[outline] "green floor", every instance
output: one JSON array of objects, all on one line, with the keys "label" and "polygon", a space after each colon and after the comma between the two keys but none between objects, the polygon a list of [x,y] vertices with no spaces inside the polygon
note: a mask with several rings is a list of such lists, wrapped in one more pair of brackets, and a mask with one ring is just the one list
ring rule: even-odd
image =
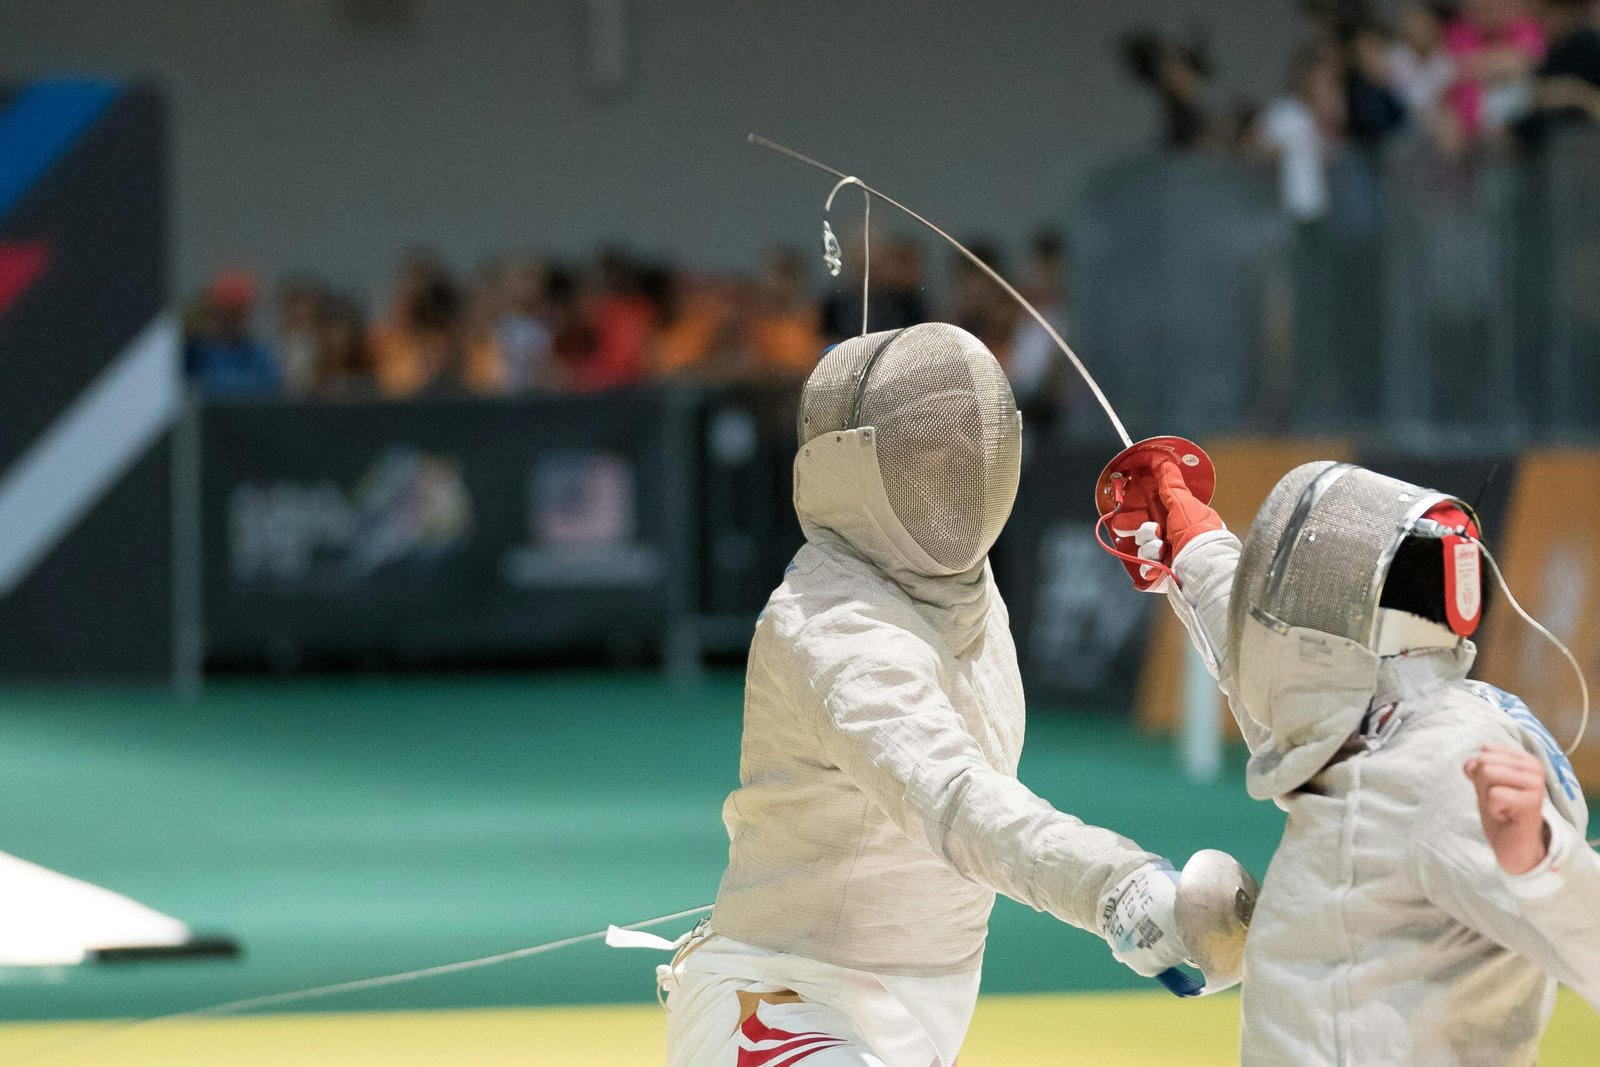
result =
[{"label": "green floor", "polygon": [[[725,855],[720,802],[736,781],[741,681],[733,675],[715,677],[695,692],[674,692],[652,676],[558,674],[488,679],[403,679],[213,685],[195,704],[182,705],[159,693],[6,693],[0,765],[0,850],[106,885],[206,930],[235,934],[247,948],[243,962],[76,968],[54,977],[0,971],[0,1019],[147,1015],[490,953],[710,902]],[[1282,823],[1276,808],[1244,798],[1236,756],[1226,785],[1193,787],[1180,780],[1172,744],[1140,738],[1115,717],[1040,708],[1033,711],[1021,777],[1061,808],[1116,828],[1180,861],[1198,847],[1224,847],[1262,872]],[[318,1001],[311,1010],[361,1010],[650,1000],[655,955],[587,945],[491,969]],[[1111,960],[1101,941],[1003,900],[993,923],[984,987],[992,993],[1148,987]]]}]

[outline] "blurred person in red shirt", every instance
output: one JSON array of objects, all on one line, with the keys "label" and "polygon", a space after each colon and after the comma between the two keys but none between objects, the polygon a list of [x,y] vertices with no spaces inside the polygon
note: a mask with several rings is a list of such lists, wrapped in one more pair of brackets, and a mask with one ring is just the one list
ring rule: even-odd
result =
[{"label": "blurred person in red shirt", "polygon": [[641,266],[627,253],[614,249],[602,253],[597,263],[597,288],[586,302],[586,315],[593,338],[592,348],[586,357],[569,365],[567,383],[569,389],[578,392],[598,391],[630,385],[641,379],[656,320],[655,308],[641,286]]}]

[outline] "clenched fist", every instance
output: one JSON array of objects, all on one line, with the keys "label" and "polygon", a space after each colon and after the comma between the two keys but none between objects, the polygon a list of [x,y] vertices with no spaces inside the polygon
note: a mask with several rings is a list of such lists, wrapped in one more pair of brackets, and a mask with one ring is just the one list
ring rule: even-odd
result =
[{"label": "clenched fist", "polygon": [[1546,792],[1544,766],[1537,758],[1525,752],[1486,745],[1464,765],[1464,772],[1476,789],[1480,818],[1487,838],[1501,868],[1509,874],[1520,875],[1534,868],[1545,858],[1549,844],[1549,830],[1543,819],[1542,807]]}]

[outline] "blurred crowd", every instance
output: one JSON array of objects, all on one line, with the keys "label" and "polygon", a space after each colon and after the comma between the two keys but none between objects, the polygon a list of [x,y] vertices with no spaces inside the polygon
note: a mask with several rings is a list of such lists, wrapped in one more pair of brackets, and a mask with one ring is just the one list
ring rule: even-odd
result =
[{"label": "blurred crowd", "polygon": [[[493,258],[462,274],[427,249],[404,255],[386,296],[368,306],[313,275],[281,279],[270,308],[258,307],[257,278],[244,271],[223,271],[189,304],[184,358],[188,375],[208,394],[402,398],[426,394],[584,393],[668,378],[721,382],[793,383],[810,371],[825,346],[862,330],[859,234],[842,277],[819,287],[817,256],[777,247],[750,274],[713,273],[653,261],[613,248],[582,264],[557,264],[529,252]],[[1129,67],[1162,104],[1165,143],[1175,151],[1224,153],[1278,169],[1285,208],[1298,221],[1311,223],[1329,213],[1334,165],[1401,138],[1429,146],[1447,159],[1467,160],[1535,150],[1555,126],[1600,122],[1600,0],[1305,0],[1307,38],[1289,61],[1285,90],[1266,103],[1219,102],[1205,47],[1191,39],[1140,31],[1122,41]],[[1048,336],[971,263],[952,253],[934,279],[921,240],[891,233],[871,241],[871,329],[887,329],[937,318],[963,326],[986,342],[1006,366],[1021,405],[1051,413],[1067,403],[1070,381]],[[1060,236],[1042,232],[1017,262],[1007,263],[994,241],[971,241],[974,253],[1012,279],[1062,332],[1067,328],[1067,258]]]},{"label": "blurred crowd", "polygon": [[[605,251],[583,266],[560,265],[528,252],[487,260],[463,276],[427,249],[404,255],[386,298],[371,310],[314,276],[289,277],[276,286],[275,308],[258,308],[257,280],[248,271],[225,270],[191,301],[186,318],[185,367],[189,377],[208,396],[393,397],[450,394],[582,393],[624,387],[664,378],[778,384],[799,382],[815,365],[825,346],[862,331],[858,239],[842,277],[818,293],[819,259],[788,247],[770,250],[754,276],[711,273],[647,261],[618,248]],[[1021,403],[1053,407],[1067,384],[1048,336],[978,269],[954,254],[931,299],[924,245],[912,237],[888,236],[872,240],[870,329],[889,329],[940,318],[966,327],[989,344],[1009,370]],[[1066,257],[1061,237],[1045,232],[1034,239],[1014,281],[1060,329],[1066,329]],[[994,241],[973,241],[973,252],[1003,272],[1008,267]]]},{"label": "blurred crowd", "polygon": [[1285,208],[1298,220],[1312,220],[1327,212],[1327,168],[1337,157],[1405,137],[1430,145],[1446,158],[1460,160],[1536,150],[1555,126],[1600,122],[1600,0],[1306,0],[1307,38],[1290,60],[1283,93],[1268,102],[1218,101],[1206,48],[1196,39],[1141,31],[1123,41],[1124,56],[1136,77],[1158,96],[1164,117],[1164,142],[1174,150],[1227,152],[1278,166]]}]

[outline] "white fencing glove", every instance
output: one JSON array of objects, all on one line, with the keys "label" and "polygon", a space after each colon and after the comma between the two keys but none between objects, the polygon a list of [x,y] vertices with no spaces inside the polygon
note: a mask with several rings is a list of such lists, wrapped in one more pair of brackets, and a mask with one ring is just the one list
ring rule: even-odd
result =
[{"label": "white fencing glove", "polygon": [[[1180,875],[1164,858],[1147,864],[1126,876],[1102,900],[1102,929],[1115,958],[1143,976],[1153,977],[1177,997],[1202,996],[1230,988],[1242,979],[1244,949],[1259,887],[1252,875],[1230,855],[1216,850],[1202,850],[1191,857]],[[1202,972],[1200,981],[1179,967],[1187,963]]]},{"label": "white fencing glove", "polygon": [[1158,977],[1182,963],[1188,955],[1177,930],[1176,909],[1179,874],[1167,860],[1160,860],[1144,865],[1123,878],[1102,900],[1101,915],[1102,932],[1117,960],[1144,977]]}]

